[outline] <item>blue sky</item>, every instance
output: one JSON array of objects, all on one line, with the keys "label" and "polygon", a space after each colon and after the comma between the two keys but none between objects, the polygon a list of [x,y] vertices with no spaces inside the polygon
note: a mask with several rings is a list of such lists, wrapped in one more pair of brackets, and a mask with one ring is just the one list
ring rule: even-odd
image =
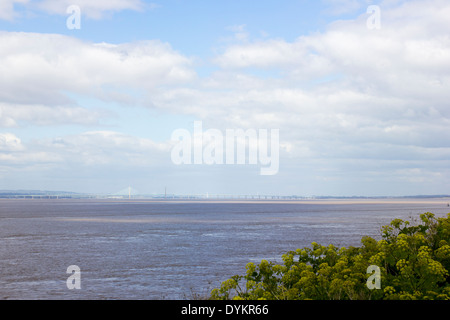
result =
[{"label": "blue sky", "polygon": [[[172,43],[175,48],[186,49],[198,46],[204,48],[213,44],[221,37],[226,36],[228,27],[246,24],[255,32],[265,31],[276,37],[287,37],[287,41],[294,39],[301,33],[315,31],[326,24],[331,15],[325,11],[327,6],[319,1],[285,1],[281,4],[274,1],[260,1],[256,4],[252,1],[166,1],[158,3],[143,2],[143,10],[127,10],[111,13],[106,10],[103,18],[91,18],[87,16],[82,16],[83,28],[77,31],[77,37],[95,41],[105,41],[115,43],[137,40],[157,38]],[[32,10],[28,6],[15,4],[16,18],[12,21],[3,21],[1,25],[3,30],[37,32],[72,34],[65,26],[66,15],[60,14],[50,14],[38,9]]]},{"label": "blue sky", "polygon": [[[359,0],[233,1],[154,1],[129,0],[107,1],[65,0],[1,0],[0,8],[0,189],[39,189],[112,193],[130,186],[142,193],[163,193],[165,187],[177,194],[262,194],[362,196],[432,194],[448,194],[450,173],[450,113],[448,109],[450,64],[449,16],[450,6],[446,1]],[[202,121],[205,129],[263,129],[280,131],[279,172],[272,176],[261,176],[256,165],[175,165],[171,158],[171,133],[179,128],[192,131],[194,121]],[[81,12],[81,29],[69,30],[66,25],[69,5],[77,5]],[[380,29],[368,28],[367,21],[373,17],[367,10],[374,4],[381,14]]]}]

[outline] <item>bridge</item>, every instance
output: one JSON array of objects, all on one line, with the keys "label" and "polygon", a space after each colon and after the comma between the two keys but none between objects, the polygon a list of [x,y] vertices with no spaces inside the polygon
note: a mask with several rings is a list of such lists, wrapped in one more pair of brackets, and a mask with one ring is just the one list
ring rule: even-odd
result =
[{"label": "bridge", "polygon": [[183,194],[167,193],[167,189],[164,189],[164,193],[156,194],[148,194],[142,193],[130,186],[116,192],[104,194],[98,193],[82,193],[68,192],[27,190],[23,191],[0,191],[0,198],[7,199],[147,199],[172,200],[291,200],[312,199],[315,197],[305,197],[292,195],[290,196],[257,194],[231,194],[209,193],[210,192],[203,193]]}]

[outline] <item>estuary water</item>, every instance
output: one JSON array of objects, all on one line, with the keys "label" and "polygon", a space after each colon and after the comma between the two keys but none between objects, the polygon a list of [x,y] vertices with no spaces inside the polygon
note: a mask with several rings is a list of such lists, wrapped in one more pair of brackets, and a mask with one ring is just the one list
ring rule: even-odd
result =
[{"label": "estuary water", "polygon": [[[410,220],[418,218],[420,213],[431,212],[439,217],[445,216],[450,210],[447,206],[449,199],[363,201],[229,202],[193,202],[126,200],[80,200],[76,199],[32,200],[2,199],[0,203],[0,299],[87,299],[92,300],[109,299],[182,300],[207,295],[212,288],[220,286],[221,282],[236,274],[244,274],[247,262],[259,263],[262,259],[280,261],[281,255],[291,250],[308,246],[313,242],[326,245],[331,243],[338,246],[359,246],[362,235],[368,235],[380,240],[380,228],[395,218]],[[65,281],[73,274],[67,273],[67,268],[73,265],[80,267],[80,289],[69,290]]]}]

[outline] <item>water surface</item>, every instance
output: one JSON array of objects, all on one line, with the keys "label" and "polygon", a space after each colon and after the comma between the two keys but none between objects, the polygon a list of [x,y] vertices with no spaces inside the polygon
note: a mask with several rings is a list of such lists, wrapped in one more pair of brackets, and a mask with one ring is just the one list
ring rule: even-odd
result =
[{"label": "water surface", "polygon": [[[91,200],[60,200],[0,200],[0,299],[190,299],[195,294],[205,294],[231,276],[244,273],[246,264],[264,259],[279,261],[284,252],[307,246],[314,241],[324,245],[332,243],[338,246],[359,246],[361,237],[367,235],[380,239],[380,227],[387,224],[394,218],[409,219],[425,212],[432,212],[442,217],[450,210],[447,206],[447,200],[398,202],[393,201],[369,203],[325,202],[266,203],[254,202],[243,203],[195,202],[183,203],[171,202]],[[81,268],[81,290],[69,290],[66,285],[67,267],[75,264]]]}]

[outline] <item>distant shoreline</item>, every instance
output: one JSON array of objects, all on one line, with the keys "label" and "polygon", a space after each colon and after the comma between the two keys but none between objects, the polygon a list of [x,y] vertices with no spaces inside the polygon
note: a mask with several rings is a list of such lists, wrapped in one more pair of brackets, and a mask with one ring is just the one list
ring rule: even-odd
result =
[{"label": "distant shoreline", "polygon": [[88,202],[131,203],[167,203],[165,204],[201,203],[258,204],[331,204],[335,205],[344,204],[404,204],[412,203],[417,204],[436,204],[441,203],[445,206],[450,203],[450,197],[443,197],[431,198],[421,197],[415,198],[411,197],[387,198],[337,198],[315,199],[228,199],[196,199],[180,198],[176,199],[144,198],[61,198],[37,198],[0,198],[0,202],[15,201],[50,201],[73,202],[83,201]]}]

